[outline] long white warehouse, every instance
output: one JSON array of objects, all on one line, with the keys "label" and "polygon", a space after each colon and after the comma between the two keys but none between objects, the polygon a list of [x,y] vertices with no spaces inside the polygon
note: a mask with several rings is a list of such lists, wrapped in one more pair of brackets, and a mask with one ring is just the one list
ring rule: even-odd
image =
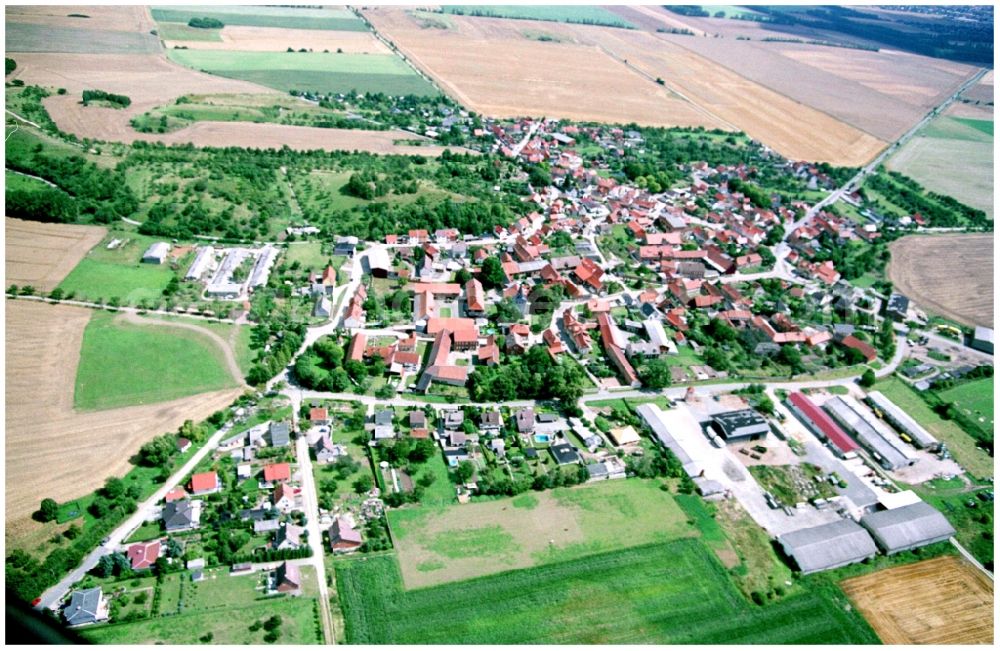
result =
[{"label": "long white warehouse", "polygon": [[877,391],[873,391],[868,394],[868,399],[871,405],[881,411],[884,419],[911,440],[916,447],[932,450],[940,448],[940,443],[928,432],[903,410],[881,393]]}]

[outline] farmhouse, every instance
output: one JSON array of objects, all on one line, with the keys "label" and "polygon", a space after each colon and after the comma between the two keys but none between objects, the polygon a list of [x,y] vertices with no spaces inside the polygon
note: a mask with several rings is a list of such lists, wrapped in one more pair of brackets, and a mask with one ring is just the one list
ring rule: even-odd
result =
[{"label": "farmhouse", "polygon": [[941,513],[925,502],[921,501],[903,507],[867,514],[861,518],[861,525],[869,531],[879,546],[887,555],[947,540],[957,532]]},{"label": "farmhouse", "polygon": [[803,574],[831,569],[862,561],[877,554],[877,549],[870,535],[862,527],[850,520],[844,519],[835,522],[799,530],[780,536],[778,540],[787,556],[793,559]]},{"label": "farmhouse", "polygon": [[126,555],[130,562],[132,570],[136,571],[149,569],[159,557],[161,552],[161,545],[159,540],[135,544],[128,547]]},{"label": "farmhouse", "polygon": [[751,408],[735,411],[716,414],[712,420],[712,427],[726,442],[738,441],[757,440],[765,437],[770,430],[767,421]]},{"label": "farmhouse", "polygon": [[933,451],[940,448],[940,443],[918,423],[903,410],[880,392],[874,390],[868,394],[868,402],[881,413],[882,417],[899,431],[917,447]]},{"label": "farmhouse", "polygon": [[77,590],[72,593],[70,600],[63,613],[67,623],[70,627],[91,624],[108,619],[108,602],[103,596],[101,586],[85,590]]},{"label": "farmhouse", "polygon": [[170,245],[165,242],[157,242],[150,245],[143,254],[142,259],[142,263],[159,264],[163,264],[170,250]]},{"label": "farmhouse", "polygon": [[338,517],[333,522],[329,530],[329,535],[331,551],[335,553],[342,552],[352,551],[360,547],[362,543],[361,533],[357,531],[345,517]]}]

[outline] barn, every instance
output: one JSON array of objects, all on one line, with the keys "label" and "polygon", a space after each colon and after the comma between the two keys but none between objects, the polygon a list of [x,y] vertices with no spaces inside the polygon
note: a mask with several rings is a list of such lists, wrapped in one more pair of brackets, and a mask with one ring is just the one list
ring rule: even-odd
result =
[{"label": "barn", "polygon": [[878,551],[874,541],[866,530],[851,520],[843,519],[835,522],[799,530],[780,536],[778,540],[787,556],[793,559],[803,574],[831,569],[862,561],[876,555]]},{"label": "barn", "polygon": [[871,513],[861,518],[861,525],[869,531],[880,548],[887,554],[891,554],[947,540],[957,532],[941,513],[925,502],[921,501],[903,507]]}]

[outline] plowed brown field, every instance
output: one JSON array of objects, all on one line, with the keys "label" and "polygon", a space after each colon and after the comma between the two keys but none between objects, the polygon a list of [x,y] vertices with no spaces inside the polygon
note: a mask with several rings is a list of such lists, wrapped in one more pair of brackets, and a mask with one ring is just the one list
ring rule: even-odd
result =
[{"label": "plowed brown field", "polygon": [[895,290],[911,298],[921,309],[953,319],[963,324],[993,327],[994,312],[993,299],[993,234],[959,234],[934,236],[907,236],[890,244],[891,259],[888,270],[889,279],[893,282]]},{"label": "plowed brown field", "polygon": [[892,568],[843,581],[840,585],[885,644],[992,644],[994,637],[993,614],[993,583],[978,570],[958,557],[948,556]]},{"label": "plowed brown field", "polygon": [[5,217],[5,266],[6,284],[29,285],[38,290],[47,292],[55,288],[76,265],[88,251],[101,241],[106,233],[104,227],[41,223]]},{"label": "plowed brown field", "polygon": [[231,403],[240,392],[236,388],[152,405],[83,413],[73,411],[74,384],[84,329],[92,313],[89,309],[16,300],[6,302],[5,424],[6,428],[6,521],[8,542],[29,539],[40,526],[29,517],[44,496],[62,501],[83,495],[102,485],[107,476],[122,476],[131,468],[128,459],[136,453],[142,444],[160,434],[177,429],[187,419],[200,420]]}]

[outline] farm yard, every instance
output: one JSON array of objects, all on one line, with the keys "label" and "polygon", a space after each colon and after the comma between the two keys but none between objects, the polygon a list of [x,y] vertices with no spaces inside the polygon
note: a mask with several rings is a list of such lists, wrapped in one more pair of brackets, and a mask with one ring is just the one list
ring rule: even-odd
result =
[{"label": "farm yard", "polygon": [[993,584],[979,571],[958,557],[947,556],[880,571],[842,581],[841,587],[886,644],[991,644],[994,640],[993,614],[994,610]]},{"label": "farm yard", "polygon": [[171,60],[190,68],[225,77],[242,80],[285,91],[295,90],[325,93],[345,93],[349,91],[395,94],[434,95],[438,92],[397,57],[391,54],[339,54],[327,52],[270,52],[177,49],[167,51]]},{"label": "farm yard", "polygon": [[961,104],[955,104],[953,110],[938,116],[889,159],[887,166],[913,178],[930,190],[951,196],[968,205],[983,210],[992,218],[994,201],[993,170],[993,124],[992,113],[968,108]]},{"label": "farm yard", "polygon": [[[229,576],[224,568],[206,571],[204,581],[191,582],[187,572],[168,575],[164,583],[154,587],[161,592],[159,615],[142,621],[113,624],[87,628],[84,632],[85,639],[98,644],[197,644],[207,637],[215,644],[263,644],[267,630],[259,626],[254,631],[249,628],[256,622],[262,622],[276,615],[280,618],[278,642],[282,644],[318,644],[321,640],[318,628],[315,570],[306,566],[301,571],[304,587],[302,596],[279,596],[265,597],[261,585],[262,573],[258,572],[243,576]],[[122,585],[119,581],[105,587],[106,593]]]},{"label": "farm yard", "polygon": [[226,342],[210,331],[191,323],[171,322],[140,318],[132,315],[95,312],[85,328],[75,386],[74,405],[76,409],[88,411],[162,402],[206,392],[238,387],[242,384],[242,375]]},{"label": "farm yard", "polygon": [[735,589],[721,564],[701,542],[689,539],[614,551],[493,576],[417,590],[404,591],[395,557],[387,555],[340,561],[336,566],[337,592],[344,610],[346,642],[354,644],[481,643],[499,644],[724,643],[875,643],[878,639],[858,614],[845,608],[847,599],[833,585],[818,583],[811,591],[762,607],[753,606]]},{"label": "farm yard", "polygon": [[[992,326],[994,317],[993,294],[993,247],[994,235],[990,234],[964,234],[904,237],[890,244],[891,259],[887,272],[897,291],[909,297],[928,312],[941,315],[967,325],[981,325]],[[956,291],[955,278],[962,278],[962,291]]]},{"label": "farm yard", "polygon": [[[36,488],[42,482],[47,496],[60,501],[79,497],[102,485],[107,476],[123,476],[131,467],[129,460],[146,441],[159,434],[175,430],[187,419],[198,421],[230,404],[239,393],[237,389],[226,389],[156,404],[82,413],[73,410],[74,387],[85,328],[94,311],[88,309],[23,301],[8,301],[6,308],[6,445],[7,472],[6,493],[7,543],[16,547],[21,540],[30,539],[43,526],[30,519],[31,512],[37,508],[40,497]],[[74,455],[66,455],[67,441],[74,441]]]},{"label": "farm yard", "polygon": [[40,291],[48,292],[55,288],[77,264],[89,250],[103,239],[107,229],[102,227],[56,224],[49,224],[9,218],[5,219],[5,276],[8,285],[31,286]]}]

